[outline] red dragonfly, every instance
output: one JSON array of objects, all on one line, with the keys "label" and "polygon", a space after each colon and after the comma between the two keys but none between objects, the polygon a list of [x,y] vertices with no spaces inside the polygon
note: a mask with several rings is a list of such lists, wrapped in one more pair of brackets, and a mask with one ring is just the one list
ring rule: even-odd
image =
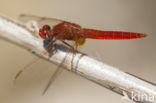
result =
[{"label": "red dragonfly", "polygon": [[125,32],[121,31],[104,31],[91,29],[81,28],[81,26],[77,24],[68,22],[66,21],[62,21],[62,22],[58,24],[51,28],[49,25],[45,25],[39,30],[39,34],[41,38],[46,39],[46,37],[51,40],[55,39],[58,40],[71,40],[75,42],[77,46],[83,45],[85,42],[86,38],[89,39],[104,39],[109,40],[113,39],[118,40],[129,39],[133,39],[145,37],[148,35],[144,33]]},{"label": "red dragonfly", "polygon": [[[45,39],[49,39],[51,43],[49,45],[47,49],[48,50],[55,47],[56,46],[55,41],[58,40],[62,41],[64,44],[68,45],[71,49],[72,50],[76,50],[78,45],[79,46],[80,46],[84,44],[86,39],[101,39],[112,40],[112,39],[116,40],[133,39],[145,37],[148,35],[144,33],[127,32],[121,31],[105,31],[92,29],[82,28],[80,25],[73,23],[61,20],[50,18],[40,17],[29,15],[21,15],[21,19],[28,20],[34,20],[41,24],[42,26],[43,24],[42,28],[39,29],[38,33],[41,38]],[[45,92],[51,83],[52,79],[54,76],[58,71],[57,69],[56,72],[52,76],[44,92]],[[71,45],[66,42],[65,41],[65,40],[69,40],[74,41],[75,45],[75,47]],[[22,69],[16,76],[16,79],[23,71]],[[46,22],[46,26],[45,24]],[[23,69],[25,69],[24,67]]]}]

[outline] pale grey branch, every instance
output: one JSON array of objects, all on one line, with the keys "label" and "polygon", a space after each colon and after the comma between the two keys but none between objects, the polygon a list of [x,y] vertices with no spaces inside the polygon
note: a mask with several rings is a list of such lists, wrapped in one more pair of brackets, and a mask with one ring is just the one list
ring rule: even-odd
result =
[{"label": "pale grey branch", "polygon": [[[105,87],[109,89],[122,95],[128,94],[127,95],[127,96],[132,97],[132,92],[135,93],[139,93],[143,95],[145,95],[152,98],[153,95],[154,99],[156,98],[156,86],[146,82],[131,75],[125,73],[121,71],[116,68],[103,63],[87,56],[83,56],[80,60],[79,57],[82,55],[79,53],[77,53],[74,59],[73,64],[75,67],[77,64],[77,69],[76,74],[78,74],[88,79]],[[6,40],[21,46],[31,51],[35,52],[35,54],[39,54],[45,50],[43,46],[43,40],[34,36],[34,34],[26,25],[19,22],[15,20],[5,17],[1,15],[0,18],[0,37]],[[60,63],[66,54],[65,48],[64,50],[60,48],[56,54],[51,58],[50,59],[48,55],[43,54],[42,57],[53,63],[58,64]],[[71,70],[71,62],[72,56],[70,53],[67,58],[64,64],[64,66],[67,70]],[[152,103],[156,102],[156,100],[152,101],[150,102]],[[147,102],[144,99],[143,103]]]}]

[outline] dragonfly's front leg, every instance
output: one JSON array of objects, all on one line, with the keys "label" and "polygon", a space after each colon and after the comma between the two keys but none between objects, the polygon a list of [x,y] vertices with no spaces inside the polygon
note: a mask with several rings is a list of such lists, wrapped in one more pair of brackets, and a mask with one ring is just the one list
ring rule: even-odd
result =
[{"label": "dragonfly's front leg", "polygon": [[73,46],[64,41],[61,41],[71,49],[68,51],[72,53],[71,68],[71,71],[76,71],[76,66],[74,69],[73,65],[73,62],[77,52],[77,47],[78,47],[76,43],[73,45]]},{"label": "dragonfly's front leg", "polygon": [[[56,44],[57,46],[56,42],[56,38],[54,37],[53,36],[50,40],[50,42],[49,42],[49,38],[47,38],[47,40],[49,43],[48,44],[45,48],[48,53],[49,53],[49,57],[50,57],[57,52]],[[45,43],[46,45],[46,40]]]}]

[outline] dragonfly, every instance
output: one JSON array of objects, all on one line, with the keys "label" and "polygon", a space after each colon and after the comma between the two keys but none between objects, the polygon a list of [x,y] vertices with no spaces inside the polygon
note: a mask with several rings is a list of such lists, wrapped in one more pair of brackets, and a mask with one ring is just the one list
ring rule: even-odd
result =
[{"label": "dragonfly", "polygon": [[[50,41],[48,46],[46,49],[47,51],[52,50],[50,49],[56,50],[56,41],[60,41],[69,47],[73,54],[72,62],[73,62],[73,59],[78,47],[84,45],[86,41],[86,39],[93,39],[118,40],[128,40],[133,39],[142,38],[147,36],[147,34],[143,33],[127,32],[123,31],[107,31],[92,29],[87,28],[83,28],[79,25],[78,24],[62,20],[53,18],[41,17],[36,16],[32,15],[21,15],[20,18],[21,19],[25,21],[32,20],[34,20],[38,22],[41,27],[38,31],[38,35],[44,40],[48,39]],[[55,72],[51,77],[43,93],[45,93],[49,87],[52,82],[53,79],[57,74],[61,65],[62,65],[65,60],[66,56],[67,57],[66,55],[60,64],[57,68]],[[27,65],[20,71],[19,71],[15,77],[16,80],[19,76],[26,68],[34,63],[39,59],[35,59],[35,60]],[[74,45],[69,44],[67,41],[73,41],[74,43]],[[72,65],[72,63],[70,64]],[[70,67],[72,68],[72,66]]]}]

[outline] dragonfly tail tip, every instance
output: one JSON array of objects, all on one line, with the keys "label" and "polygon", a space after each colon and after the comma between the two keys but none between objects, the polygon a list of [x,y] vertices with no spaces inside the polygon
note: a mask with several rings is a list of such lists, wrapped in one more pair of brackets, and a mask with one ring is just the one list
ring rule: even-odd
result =
[{"label": "dragonfly tail tip", "polygon": [[144,33],[139,36],[143,37],[147,37],[147,34]]}]

